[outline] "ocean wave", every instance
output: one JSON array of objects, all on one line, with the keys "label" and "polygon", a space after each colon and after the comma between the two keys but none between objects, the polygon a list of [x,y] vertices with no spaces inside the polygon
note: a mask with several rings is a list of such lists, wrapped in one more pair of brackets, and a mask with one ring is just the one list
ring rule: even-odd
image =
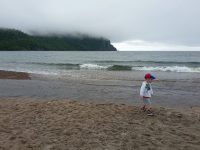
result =
[{"label": "ocean wave", "polygon": [[108,68],[108,66],[103,66],[96,64],[81,64],[80,67],[80,69],[86,69],[99,70],[104,70]]},{"label": "ocean wave", "polygon": [[140,66],[123,65],[108,65],[104,66],[96,64],[82,64],[81,66],[80,64],[80,69],[96,70],[100,70],[117,71],[135,71],[133,70],[142,71],[155,71],[172,72],[196,72],[196,73],[200,72],[200,67],[195,67],[179,66],[158,66],[154,67]]},{"label": "ocean wave", "polygon": [[89,69],[96,70],[102,70],[117,71],[131,71],[132,70],[132,66],[120,65],[108,65],[104,66],[96,64],[83,64],[79,66],[81,67],[79,68],[83,69],[87,69],[91,70]]},{"label": "ocean wave", "polygon": [[67,69],[77,70],[81,69],[94,70],[105,70],[116,71],[125,70],[130,71],[132,70],[132,66],[124,65],[107,65],[109,64],[103,65],[91,63],[78,64],[64,63],[31,63],[34,64],[39,65],[50,66],[54,66],[60,69],[65,69],[69,70]]},{"label": "ocean wave", "polygon": [[126,65],[128,66],[124,65],[125,66],[119,65],[113,65],[109,67],[108,66],[107,70],[116,71],[131,71],[132,70],[132,66],[130,66]]},{"label": "ocean wave", "polygon": [[[200,68],[199,65],[195,66],[183,66],[183,64],[179,65],[171,65],[173,64],[167,65],[168,64],[163,65],[159,66],[161,65],[152,64],[155,66],[150,66],[150,64],[147,65],[147,66],[139,64],[132,64],[128,65],[124,64],[112,64],[106,63],[108,64],[99,63],[101,64],[93,63],[74,64],[72,63],[33,63],[37,65],[53,66],[57,69],[66,70],[99,70],[118,71],[154,71],[173,72],[194,72],[198,73],[200,72]],[[199,63],[197,62],[189,62],[192,63]]]},{"label": "ocean wave", "polygon": [[40,63],[36,62],[30,62],[32,63],[29,62],[25,64],[27,64],[41,65],[52,66],[79,66],[79,64],[67,63],[46,63],[40,62],[42,63],[38,62]]},{"label": "ocean wave", "polygon": [[117,71],[135,71],[133,70],[142,71],[155,71],[172,72],[193,72],[200,73],[200,67],[195,67],[179,66],[159,66],[155,67],[139,66],[122,65],[108,65],[104,66],[96,64],[82,64],[81,66],[80,64],[80,69],[96,70],[100,70]]},{"label": "ocean wave", "polygon": [[179,66],[161,66],[157,67],[135,67],[131,68],[134,70],[145,71],[157,71],[172,72],[194,72],[199,73],[200,71],[200,67],[192,68],[193,67]]},{"label": "ocean wave", "polygon": [[[93,61],[88,63],[103,64],[111,64],[126,63],[138,63],[153,64],[151,63],[160,64],[181,64],[196,65],[200,65],[200,62],[196,62],[188,61],[190,62],[184,61],[155,61],[157,60],[153,61],[139,60],[130,61],[132,60],[125,61],[119,60],[120,61],[114,60],[104,60],[100,61]],[[80,64],[66,63],[54,63],[38,62],[27,62],[27,64],[31,64],[44,65],[52,65],[56,66],[71,65],[78,65]]]},{"label": "ocean wave", "polygon": [[140,63],[151,64],[155,63],[153,64],[180,64],[195,65],[200,65],[200,62],[196,62],[190,61],[189,62],[185,61],[159,61],[153,60],[155,61],[141,60],[136,60],[132,61],[130,60],[126,61],[118,60],[120,61],[114,60],[105,60],[101,61],[95,61],[93,62],[100,63],[104,63],[102,64],[107,63]]}]

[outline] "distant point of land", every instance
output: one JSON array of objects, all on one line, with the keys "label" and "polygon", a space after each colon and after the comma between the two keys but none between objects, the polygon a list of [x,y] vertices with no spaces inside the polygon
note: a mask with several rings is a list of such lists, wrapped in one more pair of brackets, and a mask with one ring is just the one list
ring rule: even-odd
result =
[{"label": "distant point of land", "polygon": [[77,36],[65,35],[59,36],[61,35],[30,35],[18,30],[12,29],[5,29],[1,28],[0,31],[0,51],[52,51],[117,51],[117,49],[112,45],[108,39],[104,38],[99,38],[86,35]]}]

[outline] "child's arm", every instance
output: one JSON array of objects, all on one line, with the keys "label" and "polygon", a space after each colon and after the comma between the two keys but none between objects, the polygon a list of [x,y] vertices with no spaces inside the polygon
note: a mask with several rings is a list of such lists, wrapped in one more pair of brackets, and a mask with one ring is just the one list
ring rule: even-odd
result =
[{"label": "child's arm", "polygon": [[152,96],[153,94],[153,90],[151,84],[150,87],[151,85],[150,90]]},{"label": "child's arm", "polygon": [[142,83],[142,85],[140,89],[140,96],[143,97],[144,95],[145,87],[145,83]]}]

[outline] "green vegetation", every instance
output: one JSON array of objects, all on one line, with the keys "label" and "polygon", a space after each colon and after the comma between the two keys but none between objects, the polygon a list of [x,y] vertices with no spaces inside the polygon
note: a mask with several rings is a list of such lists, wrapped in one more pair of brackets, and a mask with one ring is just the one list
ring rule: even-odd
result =
[{"label": "green vegetation", "polygon": [[54,51],[116,51],[116,47],[115,49],[111,44],[109,40],[102,38],[97,38],[86,36],[77,37],[69,36],[32,36],[17,30],[13,29],[0,29],[0,51],[6,50],[7,51],[18,51],[22,50],[29,51],[33,50],[35,51],[39,50]]}]

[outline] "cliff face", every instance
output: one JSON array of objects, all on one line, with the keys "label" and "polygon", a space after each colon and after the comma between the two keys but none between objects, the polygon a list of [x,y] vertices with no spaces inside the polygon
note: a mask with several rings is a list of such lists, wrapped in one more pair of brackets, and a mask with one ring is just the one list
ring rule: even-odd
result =
[{"label": "cliff face", "polygon": [[0,29],[0,51],[3,50],[14,51],[23,50],[27,51],[31,50],[58,51],[116,51],[116,48],[112,45],[111,44],[109,40],[102,38],[97,38],[86,36],[77,37],[67,36],[32,36],[17,30],[9,29]]}]

